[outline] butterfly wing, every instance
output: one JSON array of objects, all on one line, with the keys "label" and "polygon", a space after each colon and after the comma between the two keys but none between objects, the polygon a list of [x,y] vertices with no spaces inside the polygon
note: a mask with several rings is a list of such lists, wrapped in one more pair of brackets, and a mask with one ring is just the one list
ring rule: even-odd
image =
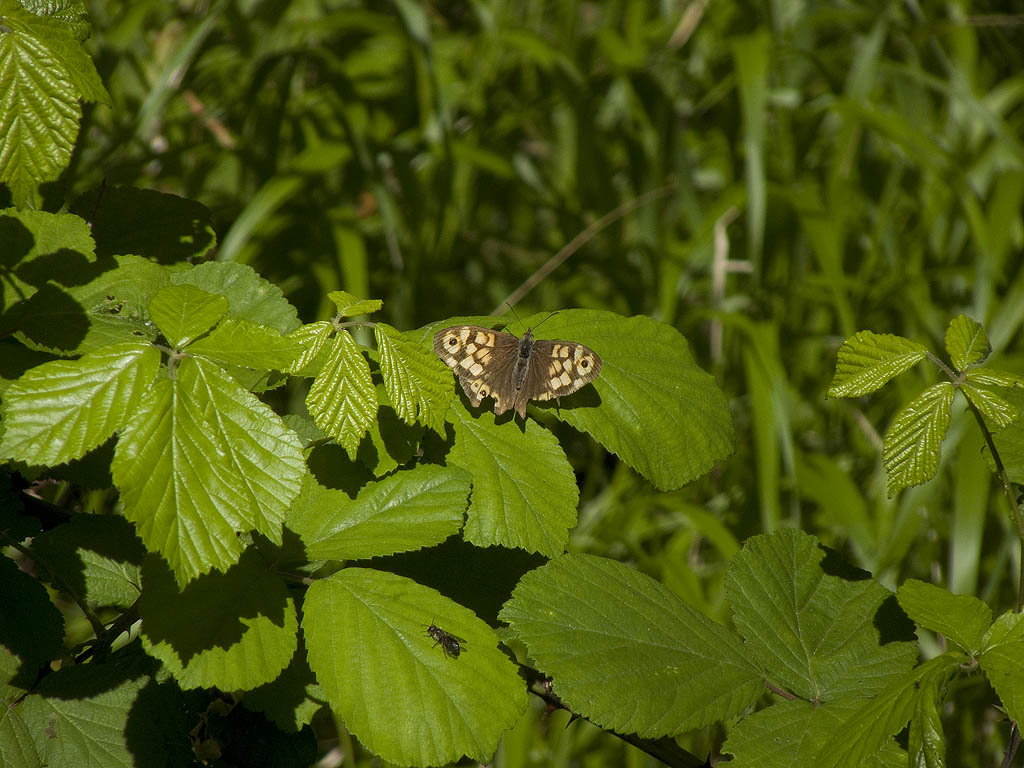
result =
[{"label": "butterfly wing", "polygon": [[556,340],[535,340],[531,351],[529,367],[522,387],[516,395],[515,406],[518,413],[524,418],[526,405],[529,400],[542,400],[557,399],[575,392],[595,379],[600,372],[603,363],[600,357],[585,345],[570,341]]},{"label": "butterfly wing", "polygon": [[436,354],[458,375],[460,383],[474,407],[478,407],[484,397],[492,397],[495,402],[494,412],[499,415],[512,407],[515,401],[515,391],[512,384],[512,373],[518,354],[520,340],[511,334],[471,325],[446,327],[434,335],[434,347]]}]

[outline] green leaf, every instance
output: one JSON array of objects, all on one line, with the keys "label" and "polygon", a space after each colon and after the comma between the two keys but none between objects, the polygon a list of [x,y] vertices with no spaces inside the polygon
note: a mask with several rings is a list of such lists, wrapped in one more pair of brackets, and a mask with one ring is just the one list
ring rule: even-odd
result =
[{"label": "green leaf", "polygon": [[810,764],[824,768],[858,768],[874,756],[898,733],[904,728],[918,709],[919,700],[923,697],[934,698],[958,669],[963,657],[958,654],[945,653],[910,671],[877,696],[863,702],[856,712],[829,738]]},{"label": "green leaf", "polygon": [[975,385],[989,387],[996,386],[996,387],[1019,388],[1024,387],[1024,376],[1015,373],[996,370],[989,368],[971,369],[965,373],[967,381]]},{"label": "green leaf", "polygon": [[316,424],[325,434],[338,440],[351,458],[354,461],[359,444],[376,415],[378,406],[376,394],[368,364],[361,350],[348,331],[342,330],[336,334],[333,349],[323,367],[311,386],[306,399],[306,405]]},{"label": "green leaf", "polygon": [[33,368],[7,389],[0,411],[4,428],[0,441],[0,456],[40,465],[60,464],[81,456],[105,442],[114,432],[123,428],[149,392],[160,363],[159,352],[147,345],[124,343],[104,348],[74,361],[53,361]]},{"label": "green leaf", "polygon": [[288,664],[296,650],[298,622],[295,604],[283,582],[268,570],[254,550],[250,549],[226,572],[203,575],[180,590],[165,562],[155,557],[148,557],[143,566],[143,589],[139,604],[139,614],[142,621],[141,637],[146,652],[162,661],[183,688],[217,687],[226,691],[247,690],[274,680]]},{"label": "green leaf", "polygon": [[136,601],[141,590],[140,569],[145,551],[132,526],[123,518],[112,515],[81,514],[72,516],[70,521],[37,536],[31,544],[34,555],[45,564],[47,573],[55,578],[53,585],[94,607],[113,606],[126,610]]},{"label": "green leaf", "polygon": [[439,361],[433,352],[407,334],[402,333],[384,323],[377,323],[374,328],[379,354],[381,375],[389,400],[397,415],[408,424],[419,422],[442,435],[447,410],[452,398],[451,379],[449,371]]},{"label": "green leaf", "polygon": [[38,202],[36,188],[43,182],[55,180],[69,161],[77,137],[81,115],[80,94],[59,56],[54,54],[51,41],[39,37],[39,18],[11,6],[3,16],[4,30],[0,37],[0,93],[4,94],[3,108],[0,112],[0,134],[4,139],[0,144],[0,182],[9,185],[15,205],[25,207]]},{"label": "green leaf", "polygon": [[287,524],[302,540],[309,559],[364,559],[418,549],[438,544],[457,532],[462,523],[470,488],[470,476],[462,470],[431,465],[421,465],[413,469],[401,471],[383,480],[366,484],[353,500],[343,491],[323,488],[308,474],[302,492],[293,503]]},{"label": "green leaf", "polygon": [[732,717],[754,702],[764,690],[763,679],[749,659],[739,636],[690,607],[658,582],[623,564],[590,555],[564,555],[525,575],[498,616],[509,624],[516,637],[525,643],[540,670],[552,677],[556,694],[573,710],[601,727],[648,737],[671,735]]},{"label": "green leaf", "polygon": [[[221,294],[233,289],[236,294],[240,286],[249,287],[244,280],[238,282],[239,276],[248,274],[252,281],[258,280],[252,268],[237,264],[202,263],[196,267],[189,267],[187,262],[208,260],[216,243],[212,212],[199,202],[156,190],[108,185],[96,201],[91,204],[92,230],[99,256],[117,257],[123,254],[139,254],[160,264],[174,265],[167,276],[178,284],[192,284],[214,294]],[[228,274],[233,279],[226,283],[202,282],[194,275],[210,273],[214,271]],[[275,287],[262,297],[266,299],[281,292]]]},{"label": "green leaf", "polygon": [[942,382],[928,388],[901,410],[888,430],[883,443],[883,463],[888,476],[888,494],[891,498],[901,489],[926,482],[934,476],[939,463],[939,447],[949,425],[951,405],[955,389],[949,382]]},{"label": "green leaf", "polygon": [[827,393],[829,397],[859,397],[878,390],[887,382],[910,368],[926,356],[927,348],[906,338],[888,334],[877,334],[870,331],[860,331],[843,343],[839,350],[836,372]]},{"label": "green leaf", "polygon": [[[738,766],[755,766],[759,768],[791,768],[795,766],[815,765],[814,759],[827,739],[842,728],[845,721],[860,705],[859,701],[842,700],[825,704],[815,704],[797,699],[780,701],[745,718],[731,728],[722,750],[734,756],[734,764]],[[890,741],[883,755],[902,756],[902,762],[888,762],[881,755],[876,759],[866,759],[860,768],[880,768],[893,765],[907,766],[906,755]]]},{"label": "green leaf", "polygon": [[576,509],[579,497],[575,476],[562,448],[551,432],[529,419],[522,427],[512,419],[496,425],[494,414],[486,411],[474,418],[457,399],[452,405],[450,412],[454,427],[454,443],[448,457],[449,463],[467,470],[473,478],[473,490],[463,537],[479,546],[498,545],[516,547],[554,557],[565,551],[569,531],[576,523]]},{"label": "green leaf", "polygon": [[1020,419],[1020,410],[1010,402],[984,387],[973,386],[969,382],[961,385],[961,389],[974,406],[978,409],[987,424],[994,429],[1008,426]]},{"label": "green leaf", "polygon": [[946,331],[945,342],[946,349],[954,366],[957,371],[964,371],[970,365],[984,361],[991,352],[991,347],[983,326],[979,323],[961,314],[954,318],[950,323]]},{"label": "green leaf", "polygon": [[[596,381],[567,398],[533,404],[532,408],[542,410],[588,434],[649,480],[659,491],[679,488],[710,470],[713,465],[733,452],[734,433],[727,399],[711,375],[696,366],[685,338],[672,327],[644,316],[628,318],[609,312],[593,310],[563,310],[546,320],[541,336],[585,343],[601,357],[604,365]],[[550,315],[539,314],[526,321],[535,326]]]},{"label": "green leaf", "polygon": [[280,544],[281,526],[289,505],[299,491],[305,468],[297,436],[285,427],[275,413],[221,371],[201,359],[182,360],[175,381],[158,380],[145,397],[135,417],[120,437],[112,466],[114,480],[121,493],[125,516],[134,522],[146,548],[164,555],[181,583],[214,568],[223,570],[233,565],[244,548],[235,533],[255,530]]},{"label": "green leaf", "polygon": [[42,669],[61,654],[65,620],[52,602],[43,584],[20,569],[10,557],[0,556],[0,602],[3,606],[3,623],[0,632],[0,701],[5,709],[18,698],[35,686]]},{"label": "green leaf", "polygon": [[911,668],[918,655],[914,643],[892,642],[882,645],[876,623],[879,606],[893,594],[873,580],[849,581],[824,573],[820,563],[825,554],[814,537],[794,529],[780,529],[772,534],[753,536],[730,562],[725,586],[735,625],[745,639],[747,651],[775,685],[811,702],[833,701],[851,697],[864,698],[873,696]]},{"label": "green leaf", "polygon": [[1000,615],[986,634],[983,651],[978,658],[979,663],[1002,702],[1011,720],[1018,722],[1024,721],[1024,666],[1020,663],[1024,655],[1024,614],[1011,611]]},{"label": "green leaf", "polygon": [[940,587],[914,579],[908,579],[899,589],[897,594],[900,605],[911,619],[919,626],[941,634],[971,655],[976,655],[983,648],[983,638],[992,623],[991,609],[977,598],[967,595],[955,595]]},{"label": "green leaf", "polygon": [[199,265],[189,270],[175,273],[171,281],[179,285],[192,285],[208,292],[226,297],[229,303],[229,316],[239,320],[247,320],[257,324],[275,328],[285,336],[300,326],[296,310],[284,297],[280,288],[261,277],[249,266],[235,263],[210,261]]},{"label": "green leaf", "polygon": [[[333,709],[361,742],[386,762],[419,766],[448,764],[465,755],[480,761],[490,759],[503,733],[514,724],[526,708],[526,690],[514,666],[497,647],[498,639],[494,631],[467,609],[410,580],[394,574],[361,568],[348,568],[312,584],[305,597],[302,622],[309,662]],[[450,658],[427,634],[428,625],[435,625],[463,640],[461,655]]]},{"label": "green leaf", "polygon": [[[84,664],[62,668],[49,676],[20,705],[18,715],[31,744],[19,744],[23,750],[48,768],[131,768],[136,765],[137,750],[156,749],[161,737],[171,738],[156,722],[140,732],[129,727],[130,715],[150,717],[156,713],[139,711],[141,691],[153,682],[149,676],[133,671],[122,672],[110,664]],[[5,758],[15,753],[3,748]],[[33,765],[19,761],[16,765]]]},{"label": "green leaf", "polygon": [[[318,321],[303,325],[289,334],[287,338],[300,344],[304,350],[292,363],[287,370],[288,373],[300,375],[311,375],[303,370],[309,366],[318,359],[327,347],[334,329],[332,323],[325,321]],[[318,369],[313,375],[319,374]]]},{"label": "green leaf", "polygon": [[399,419],[387,401],[387,395],[381,383],[376,385],[379,407],[376,419],[371,423],[367,437],[360,444],[356,459],[369,469],[375,477],[382,477],[410,461],[420,450],[425,428],[421,425],[409,425]]},{"label": "green leaf", "polygon": [[932,677],[925,682],[927,686],[915,700],[908,733],[908,751],[910,759],[906,764],[917,768],[945,768],[945,740],[939,708],[945,694],[943,680]]},{"label": "green leaf", "polygon": [[188,347],[189,354],[207,357],[217,362],[257,369],[289,370],[294,359],[302,353],[303,347],[290,337],[282,336],[280,332],[273,328],[256,324],[249,321],[227,318],[210,333]]},{"label": "green leaf", "polygon": [[314,715],[326,706],[326,698],[307,662],[307,653],[300,634],[298,647],[289,664],[277,678],[246,693],[242,703],[248,710],[262,713],[284,732],[296,732],[311,722]]},{"label": "green leaf", "polygon": [[344,291],[333,291],[328,293],[328,298],[333,301],[338,310],[338,316],[342,318],[374,313],[382,309],[383,303],[380,299],[360,299]]},{"label": "green leaf", "polygon": [[169,286],[160,290],[150,302],[148,309],[150,316],[172,347],[181,348],[186,346],[215,325],[228,311],[228,302],[225,297],[213,294],[186,284]]}]

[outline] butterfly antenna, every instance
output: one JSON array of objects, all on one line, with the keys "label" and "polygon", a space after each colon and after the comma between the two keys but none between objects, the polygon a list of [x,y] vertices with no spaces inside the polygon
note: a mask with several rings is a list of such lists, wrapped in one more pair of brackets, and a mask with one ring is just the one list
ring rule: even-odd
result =
[{"label": "butterfly antenna", "polygon": [[554,310],[556,311],[553,311],[539,323],[535,327],[535,328],[539,328],[542,324],[555,315],[558,314],[558,310]]}]

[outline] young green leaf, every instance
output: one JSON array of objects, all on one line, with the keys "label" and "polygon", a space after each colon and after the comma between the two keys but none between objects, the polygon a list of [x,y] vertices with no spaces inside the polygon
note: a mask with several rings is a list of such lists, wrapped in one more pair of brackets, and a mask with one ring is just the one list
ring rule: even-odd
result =
[{"label": "young green leaf", "polygon": [[897,594],[900,605],[912,620],[919,626],[941,634],[971,655],[976,655],[983,648],[983,638],[992,623],[991,609],[983,602],[970,595],[955,595],[944,589],[915,579],[908,579],[899,589]]},{"label": "young green leaf", "polygon": [[564,555],[525,575],[498,616],[510,624],[515,636],[525,643],[540,669],[553,678],[554,691],[573,710],[600,726],[645,737],[671,735],[730,718],[752,703],[764,690],[764,682],[737,635],[698,612],[653,579],[620,563],[589,555]]},{"label": "young green leaf", "polygon": [[146,396],[159,368],[160,354],[153,348],[145,344],[123,343],[92,352],[74,361],[56,360],[33,368],[7,389],[0,411],[4,428],[0,441],[0,456],[39,465],[55,465],[80,457],[105,442],[114,432],[123,428]]},{"label": "young green leaf", "polygon": [[382,309],[383,303],[380,299],[360,299],[344,291],[333,291],[328,293],[328,297],[335,305],[338,310],[338,316],[342,318],[374,313]]},{"label": "young green leaf", "polygon": [[467,470],[473,478],[473,490],[463,537],[479,546],[497,546],[516,547],[554,557],[565,551],[569,529],[575,525],[579,494],[572,468],[556,438],[550,432],[528,418],[523,428],[512,419],[496,425],[494,413],[485,410],[477,417],[471,416],[460,400],[456,400],[449,411],[454,427],[454,444],[448,457],[449,463]]},{"label": "young green leaf", "polygon": [[438,433],[442,434],[446,411],[453,395],[450,374],[431,351],[410,337],[383,323],[378,323],[374,328],[379,353],[381,376],[391,404],[399,418],[409,424],[418,421]]},{"label": "young green leaf", "polygon": [[892,594],[873,580],[849,581],[823,573],[820,563],[825,554],[814,537],[795,529],[781,529],[771,534],[752,537],[730,562],[726,582],[726,594],[734,613],[733,621],[746,642],[746,649],[775,685],[811,702],[831,701],[852,697],[863,698],[873,696],[911,668],[918,654],[913,642],[890,642],[882,645],[875,623],[879,606]]},{"label": "young green leaf", "polygon": [[901,410],[887,432],[883,444],[883,462],[888,478],[888,494],[891,498],[901,489],[926,482],[934,476],[939,463],[939,447],[949,425],[951,405],[955,389],[949,382],[942,382],[928,388]]},{"label": "young green leaf", "polygon": [[927,352],[926,347],[903,337],[887,334],[877,334],[870,331],[861,331],[845,341],[839,349],[835,375],[827,393],[831,397],[858,397],[876,391],[893,378],[907,370],[925,357]]},{"label": "young green leaf", "polygon": [[139,604],[139,615],[142,620],[141,638],[147,653],[161,660],[183,688],[215,687],[230,691],[250,689],[274,680],[290,661],[296,649],[298,624],[296,607],[283,582],[268,570],[254,550],[249,549],[238,562],[224,572],[205,574],[181,589],[165,563],[157,557],[148,557],[143,566],[143,589]]},{"label": "young green leaf", "polygon": [[961,314],[954,318],[947,328],[945,339],[946,349],[954,366],[957,371],[964,371],[971,364],[983,362],[991,352],[991,347],[984,329],[981,324]]},{"label": "young green leaf", "polygon": [[3,12],[4,33],[0,37],[0,92],[6,94],[4,108],[0,112],[0,136],[4,136],[4,149],[0,154],[0,183],[8,184],[17,207],[23,207],[34,198],[36,187],[43,182],[55,180],[69,161],[76,139],[82,114],[79,98],[109,104],[109,98],[90,58],[78,40],[43,17],[23,10],[16,3],[6,3]]},{"label": "young green leaf", "polygon": [[[296,342],[302,346],[304,350],[292,363],[286,371],[298,375],[310,375],[303,370],[316,360],[327,347],[334,329],[332,323],[325,321],[317,321],[302,326],[290,333],[287,338]],[[322,368],[312,373],[317,376]]]},{"label": "young green leaf", "polygon": [[1018,722],[1024,721],[1024,666],[1020,663],[1024,655],[1024,614],[1011,611],[998,617],[984,638],[984,648],[978,659],[979,663],[1002,702],[1011,720]]},{"label": "young green leaf", "polygon": [[289,370],[293,362],[303,351],[303,346],[290,337],[283,336],[276,329],[241,320],[227,318],[212,331],[189,346],[188,350],[190,354],[206,357],[217,362],[257,369]]},{"label": "young green leaf", "polygon": [[207,292],[190,285],[172,285],[160,290],[149,303],[149,315],[172,347],[183,348],[215,325],[228,311],[228,302],[225,297]]},{"label": "young green leaf", "polygon": [[322,369],[310,388],[306,401],[306,405],[316,424],[324,433],[338,440],[354,461],[359,444],[376,414],[378,403],[368,364],[361,350],[347,330],[341,330],[336,334],[332,350]]},{"label": "young green leaf", "polygon": [[934,658],[915,668],[891,684],[877,696],[862,702],[861,706],[832,735],[809,764],[824,768],[859,768],[888,744],[891,738],[904,728],[918,709],[919,700],[926,697],[934,700],[944,688],[949,679],[956,673],[963,658],[958,654],[946,653]]},{"label": "young green leaf", "polygon": [[711,375],[696,366],[685,339],[675,328],[643,316],[627,318],[614,313],[594,310],[565,310],[554,315],[536,315],[525,321],[534,327],[547,318],[540,336],[580,342],[594,350],[603,360],[601,372],[591,385],[558,402],[549,400],[531,405],[587,433],[662,490],[676,489],[700,476],[733,451],[733,427],[727,399]]},{"label": "young green leaf", "polygon": [[1024,377],[1019,374],[986,368],[973,369],[966,372],[966,380],[977,386],[992,387],[1020,388],[1024,386]]},{"label": "young green leaf", "polygon": [[470,488],[470,476],[459,468],[421,465],[413,469],[401,471],[381,481],[367,483],[353,500],[343,491],[323,488],[308,474],[302,491],[293,504],[286,525],[302,539],[306,554],[311,559],[364,559],[433,546],[457,532],[462,523]]},{"label": "young green leaf", "polygon": [[[435,592],[399,575],[362,568],[347,568],[310,586],[304,601],[302,623],[310,664],[332,707],[356,737],[384,760],[404,765],[420,766],[448,764],[465,755],[482,762],[492,755],[504,731],[512,727],[526,707],[526,692],[514,666],[498,648],[495,632],[470,611]],[[432,624],[460,639],[460,654],[452,657],[426,632]]]},{"label": "young green leaf", "polygon": [[280,543],[284,514],[299,489],[305,467],[297,439],[271,410],[215,366],[192,357],[180,363],[175,381],[160,378],[148,392],[117,445],[111,471],[121,493],[125,516],[134,522],[147,549],[161,553],[171,566],[181,584],[214,568],[224,570],[234,564],[244,548],[236,533],[255,530]]},{"label": "young green leaf", "polygon": [[986,423],[993,429],[1007,426],[1020,419],[1020,412],[1018,408],[999,395],[984,387],[974,386],[970,383],[966,383],[961,386],[961,390],[982,415]]}]

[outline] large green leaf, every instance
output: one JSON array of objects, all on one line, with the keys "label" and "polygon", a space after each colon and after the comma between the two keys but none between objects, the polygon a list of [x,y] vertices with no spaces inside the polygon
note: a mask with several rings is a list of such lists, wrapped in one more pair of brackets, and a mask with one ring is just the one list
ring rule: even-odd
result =
[{"label": "large green leaf", "polygon": [[160,363],[160,353],[146,344],[122,343],[100,349],[73,361],[56,360],[33,368],[7,389],[2,405],[3,434],[0,438],[0,456],[20,460],[30,464],[54,465],[78,458],[107,440],[113,433],[126,425],[149,393]]},{"label": "large green leaf", "polygon": [[298,625],[296,607],[282,580],[270,572],[251,548],[236,564],[224,572],[201,576],[180,590],[168,566],[158,558],[150,556],[143,565],[143,589],[139,605],[143,646],[148,653],[161,660],[183,688],[215,687],[228,691],[251,689],[274,680],[288,664],[296,650]]},{"label": "large green leaf", "polygon": [[925,390],[901,410],[887,432],[883,444],[883,462],[888,478],[888,493],[890,497],[903,488],[921,484],[932,478],[937,470],[940,454],[939,448],[950,422],[952,401],[955,390],[951,383],[941,382]]},{"label": "large green leaf", "polygon": [[383,480],[366,484],[353,500],[343,491],[324,488],[317,484],[311,475],[307,475],[302,492],[293,503],[287,522],[288,528],[298,534],[309,559],[362,559],[418,549],[438,544],[459,530],[470,490],[470,475],[457,468],[446,468],[433,465],[421,465],[413,469],[401,471]]},{"label": "large green leaf", "polygon": [[695,610],[653,579],[620,563],[588,555],[564,555],[525,575],[498,615],[526,645],[539,668],[553,679],[554,691],[574,711],[602,727],[646,737],[671,735],[726,719],[742,711],[764,691],[764,682],[737,635]]},{"label": "large green leaf", "polygon": [[806,700],[816,702],[873,696],[911,668],[918,654],[914,643],[890,642],[882,645],[875,623],[879,605],[893,594],[873,580],[847,581],[823,572],[820,563],[825,554],[814,537],[794,529],[781,529],[772,534],[748,538],[741,552],[730,560],[725,590],[734,613],[733,622],[746,641],[746,649],[773,684]]},{"label": "large green leaf", "polygon": [[695,364],[685,338],[670,326],[644,316],[628,318],[609,312],[593,310],[564,310],[553,315],[540,313],[509,329],[519,332],[544,322],[537,336],[585,343],[601,357],[604,364],[597,380],[565,399],[535,403],[531,407],[545,411],[587,433],[662,490],[678,488],[703,474],[733,451],[733,428],[727,400],[713,378]]},{"label": "large green leaf", "polygon": [[473,478],[473,490],[463,536],[478,546],[498,545],[521,548],[553,557],[565,551],[569,529],[575,525],[579,494],[572,468],[558,442],[550,432],[529,419],[523,426],[511,419],[496,425],[494,413],[485,411],[475,418],[468,413],[460,400],[454,400],[449,413],[454,425],[454,443],[448,458],[449,462],[468,471]]},{"label": "large green leaf", "polygon": [[836,371],[828,391],[829,397],[859,397],[877,390],[890,380],[925,358],[928,348],[905,338],[889,334],[879,334],[869,331],[860,331],[843,343],[839,350]]},{"label": "large green leaf", "polygon": [[[385,761],[412,766],[444,765],[466,755],[481,762],[492,756],[504,731],[512,727],[526,707],[526,690],[514,666],[498,648],[496,633],[470,611],[432,590],[395,574],[350,567],[312,585],[305,596],[302,625],[311,666],[332,707],[358,739]],[[432,624],[461,639],[461,654],[451,657],[426,632]]]},{"label": "large green leaf", "polygon": [[305,469],[297,437],[281,423],[276,414],[219,369],[197,358],[182,360],[175,380],[158,380],[145,397],[133,420],[120,436],[112,466],[115,484],[120,489],[126,517],[134,522],[146,547],[165,556],[181,584],[214,568],[224,570],[236,562],[243,546],[236,533],[255,530],[280,543],[281,526],[289,504],[298,492]]}]

